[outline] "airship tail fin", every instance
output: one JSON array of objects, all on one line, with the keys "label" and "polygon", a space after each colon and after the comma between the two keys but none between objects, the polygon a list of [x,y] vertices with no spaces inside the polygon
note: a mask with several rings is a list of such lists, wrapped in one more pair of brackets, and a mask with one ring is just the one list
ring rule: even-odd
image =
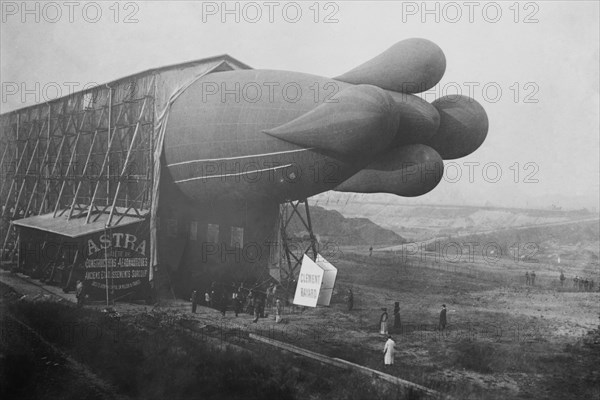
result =
[{"label": "airship tail fin", "polygon": [[433,148],[446,160],[457,159],[468,155],[474,152],[484,141],[487,135],[489,123],[485,110],[478,102],[473,99],[466,96],[456,95],[445,96],[434,101],[432,104],[438,111],[440,116],[440,121],[437,133],[423,143]]},{"label": "airship tail fin", "polygon": [[379,55],[334,79],[353,84],[367,84],[377,86],[383,89],[405,93],[418,93],[428,90],[437,84],[443,76],[446,66],[446,60],[443,51],[434,43],[428,40],[419,38],[411,38],[397,43]]},{"label": "airship tail fin", "polygon": [[368,85],[358,85],[346,88],[338,93],[328,102],[322,103],[314,109],[289,122],[274,128],[262,131],[267,134],[298,145],[327,151],[346,156],[353,156],[358,155],[365,157],[381,152],[394,140],[398,127],[399,117],[398,106],[389,93],[377,87]]},{"label": "airship tail fin", "polygon": [[359,172],[337,186],[334,190],[344,192],[371,193],[389,193],[405,197],[411,197],[423,195],[437,186],[443,176],[443,159],[433,148],[420,144],[397,147],[385,153]]}]

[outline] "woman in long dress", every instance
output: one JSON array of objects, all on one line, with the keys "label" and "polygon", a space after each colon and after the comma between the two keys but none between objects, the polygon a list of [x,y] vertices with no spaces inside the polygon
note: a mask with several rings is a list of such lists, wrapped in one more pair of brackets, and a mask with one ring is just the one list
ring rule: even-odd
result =
[{"label": "woman in long dress", "polygon": [[391,336],[392,335],[389,335],[384,347],[383,354],[384,352],[384,364],[387,365],[393,365],[394,363],[395,342],[393,340]]},{"label": "woman in long dress", "polygon": [[388,317],[387,308],[382,308],[383,312],[380,318],[380,333],[383,334],[388,334]]}]

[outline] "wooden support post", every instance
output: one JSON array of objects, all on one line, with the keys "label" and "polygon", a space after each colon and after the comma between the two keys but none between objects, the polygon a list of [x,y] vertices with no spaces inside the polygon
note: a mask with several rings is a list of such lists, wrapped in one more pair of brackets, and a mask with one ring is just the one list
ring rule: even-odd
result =
[{"label": "wooden support post", "polygon": [[114,196],[107,224],[107,226],[111,226],[111,224],[119,193],[120,193],[121,185],[127,171],[131,157],[132,150],[139,132],[141,123],[140,122],[143,117],[147,102],[148,102],[148,94],[147,94],[142,105],[141,109],[136,125],[133,136],[130,143],[126,157],[126,159],[122,169]]},{"label": "wooden support post", "polygon": [[[71,151],[71,155],[69,160],[68,169],[64,175],[59,193],[58,198],[55,205],[53,217],[56,217],[60,204],[66,183],[68,174],[70,173],[81,133],[86,116],[84,113],[81,124],[77,132],[73,147]],[[66,131],[68,129],[69,123],[67,123]],[[72,120],[72,116],[69,119],[70,122]]]},{"label": "wooden support post", "polygon": [[97,129],[93,135],[91,144],[89,149],[84,168],[82,172],[82,179],[78,183],[73,199],[69,212],[67,219],[70,220],[73,214],[73,211],[77,201],[78,196],[82,183],[83,178],[85,177],[87,172],[89,163],[95,142],[97,133]]},{"label": "wooden support post", "polygon": [[[63,136],[60,144],[57,156],[52,169],[50,173],[50,176],[54,176],[56,169],[57,165],[58,165],[62,155],[62,151],[67,137]],[[42,199],[40,209],[38,214],[42,214],[44,208],[44,204],[47,198],[48,192],[49,194],[50,186],[49,181],[51,178],[49,177],[47,181],[46,187]]]},{"label": "wooden support post", "polygon": [[[27,178],[30,172],[32,164],[38,149],[41,138],[42,133],[41,132],[46,124],[44,123],[41,128],[37,138],[36,143],[33,150],[26,170],[23,179],[14,207],[14,212],[13,210],[12,218],[14,219],[18,211],[18,209],[24,188],[25,188],[27,182]],[[28,210],[29,202],[28,203],[27,210],[23,216],[25,219]]]}]

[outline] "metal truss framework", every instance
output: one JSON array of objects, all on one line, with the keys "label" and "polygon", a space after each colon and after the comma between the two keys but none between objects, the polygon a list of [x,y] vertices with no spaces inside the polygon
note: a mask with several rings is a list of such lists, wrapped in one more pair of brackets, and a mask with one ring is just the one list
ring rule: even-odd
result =
[{"label": "metal truss framework", "polygon": [[[281,241],[283,253],[282,255],[285,259],[280,265],[281,281],[285,286],[289,286],[296,278],[299,272],[298,267],[301,265],[303,256],[312,250],[312,256],[313,262],[317,257],[317,240],[313,232],[308,202],[305,198],[301,200],[289,201],[280,205],[279,216]],[[288,229],[294,219],[299,220],[307,231],[309,236],[308,244],[303,241],[299,243],[300,249],[292,249],[292,240],[288,233]],[[303,203],[305,215],[300,212]],[[299,244],[295,240],[293,244]],[[292,251],[301,249],[303,251]]]},{"label": "metal truss framework", "polygon": [[3,261],[15,253],[18,236],[11,221],[52,212],[55,218],[85,218],[85,224],[97,221],[100,216],[108,214],[107,227],[118,225],[124,216],[143,217],[150,208],[152,193],[155,83],[156,75],[145,75],[97,87],[46,103],[11,112],[0,117],[1,174],[0,189],[0,204],[1,208],[0,235]]}]

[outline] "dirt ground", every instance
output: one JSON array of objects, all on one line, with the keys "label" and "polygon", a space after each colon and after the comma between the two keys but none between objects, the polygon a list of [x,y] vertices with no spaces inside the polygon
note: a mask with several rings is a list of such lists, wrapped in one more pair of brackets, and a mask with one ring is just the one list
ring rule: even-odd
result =
[{"label": "dirt ground", "polygon": [[[236,318],[230,310],[225,317],[215,310],[200,306],[198,314],[191,314],[189,301],[163,298],[156,306],[117,303],[114,308],[126,318],[151,309],[162,310],[207,324],[222,327],[222,332],[250,331],[321,353],[377,369],[461,399],[584,399],[597,398],[600,393],[600,340],[588,333],[598,327],[600,312],[600,292],[578,292],[567,285],[561,289],[552,266],[534,265],[539,277],[535,286],[524,285],[524,273],[533,266],[504,260],[493,265],[475,257],[471,262],[459,264],[415,257],[403,259],[390,252],[374,252],[371,257],[363,248],[345,247],[329,260],[339,269],[338,278],[331,306],[312,309],[290,306],[285,308],[283,323],[275,324],[272,315],[253,324],[251,316],[245,313]],[[396,364],[390,367],[384,368],[382,350],[385,339],[377,330],[382,307],[387,307],[390,318],[390,331],[397,343]],[[448,307],[448,327],[441,334],[437,329],[439,311],[442,303]],[[401,328],[394,330],[392,312],[395,300],[400,303]],[[350,287],[354,293],[354,309],[348,312],[345,296]],[[88,306],[100,308],[105,306],[99,303]]]},{"label": "dirt ground", "polygon": [[[387,307],[391,315],[394,301],[399,301],[403,328],[394,334],[399,350],[394,371],[397,375],[454,395],[459,398],[592,398],[600,393],[600,377],[597,367],[599,352],[599,343],[586,343],[586,334],[600,324],[600,292],[578,292],[571,288],[571,281],[561,288],[553,266],[539,263],[532,265],[503,260],[492,265],[479,257],[467,263],[452,263],[420,257],[402,259],[391,253],[374,252],[371,258],[364,249],[344,248],[336,264],[340,270],[338,288],[345,286],[353,287],[359,309],[350,314],[355,318],[350,325],[342,304],[335,304],[327,311],[314,310],[316,314],[333,320],[332,326],[340,326],[339,340],[365,349],[365,364],[375,366],[381,362],[377,353],[383,339],[376,333],[380,307]],[[435,330],[441,303],[447,304],[449,326],[443,336]],[[537,271],[536,286],[525,285],[524,274],[532,269]],[[557,374],[571,375],[564,380],[570,385],[558,386]]]}]

